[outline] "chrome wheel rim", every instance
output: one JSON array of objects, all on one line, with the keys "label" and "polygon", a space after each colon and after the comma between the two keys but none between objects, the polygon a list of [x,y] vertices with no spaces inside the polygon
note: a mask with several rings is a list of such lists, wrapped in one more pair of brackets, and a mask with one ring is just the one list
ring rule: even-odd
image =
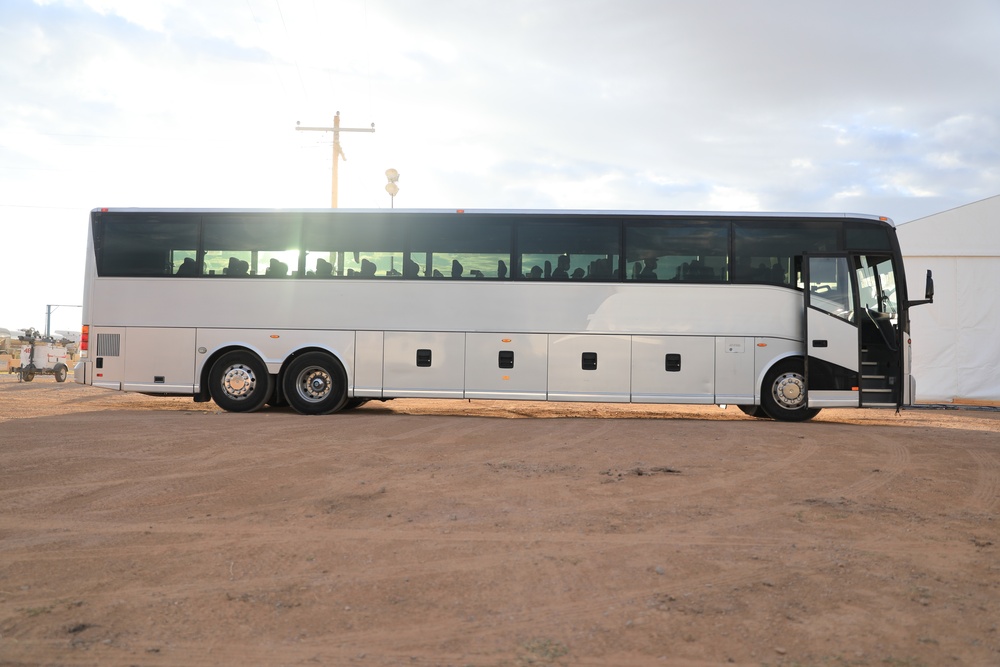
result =
[{"label": "chrome wheel rim", "polygon": [[325,369],[319,366],[311,366],[301,370],[296,379],[296,390],[299,397],[305,401],[312,403],[321,402],[331,394],[333,386],[332,377]]},{"label": "chrome wheel rim", "polygon": [[226,369],[222,378],[222,384],[223,390],[226,396],[235,400],[242,400],[247,398],[254,392],[257,382],[257,378],[253,370],[248,366],[241,364],[236,364]]},{"label": "chrome wheel rim", "polygon": [[776,378],[772,388],[772,395],[776,403],[780,406],[787,409],[798,409],[804,406],[806,396],[804,377],[797,373],[785,373]]}]

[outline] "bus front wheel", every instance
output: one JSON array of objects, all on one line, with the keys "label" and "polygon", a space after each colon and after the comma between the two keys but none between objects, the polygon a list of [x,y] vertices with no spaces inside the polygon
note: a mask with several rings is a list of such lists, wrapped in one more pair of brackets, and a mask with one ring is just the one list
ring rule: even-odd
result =
[{"label": "bus front wheel", "polygon": [[346,375],[340,363],[333,356],[320,352],[308,352],[292,360],[285,371],[282,386],[284,398],[293,409],[302,414],[313,415],[331,414],[344,408],[348,400]]},{"label": "bus front wheel", "polygon": [[209,376],[209,387],[212,398],[219,407],[229,412],[252,412],[262,407],[271,395],[271,377],[268,373],[266,365],[254,354],[248,351],[232,351],[221,356],[212,367]]},{"label": "bus front wheel", "polygon": [[761,398],[761,409],[774,420],[795,422],[810,420],[819,413],[819,409],[806,407],[806,386],[802,360],[789,359],[778,363],[766,374],[762,387]]}]

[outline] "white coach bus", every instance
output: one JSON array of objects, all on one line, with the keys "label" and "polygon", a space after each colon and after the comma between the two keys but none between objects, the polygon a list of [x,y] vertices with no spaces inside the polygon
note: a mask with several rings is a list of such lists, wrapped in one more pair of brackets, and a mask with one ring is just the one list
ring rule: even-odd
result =
[{"label": "white coach bus", "polygon": [[329,414],[373,400],[403,397],[739,405],[749,415],[794,421],[809,419],[824,407],[898,407],[911,403],[915,387],[909,373],[909,307],[932,299],[930,275],[925,301],[909,301],[894,226],[885,218],[852,215],[529,211],[341,210],[187,210],[95,209],[91,214],[84,293],[82,359],[75,369],[76,382],[116,390],[192,397],[238,413],[286,403],[302,414]]}]

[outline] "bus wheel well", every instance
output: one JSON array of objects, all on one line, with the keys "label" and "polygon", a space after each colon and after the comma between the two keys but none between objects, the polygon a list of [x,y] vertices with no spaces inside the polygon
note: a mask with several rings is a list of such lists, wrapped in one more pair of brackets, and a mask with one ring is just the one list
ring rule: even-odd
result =
[{"label": "bus wheel well", "polygon": [[208,391],[213,401],[221,408],[230,412],[252,412],[261,408],[271,397],[274,387],[274,380],[265,363],[257,353],[245,347],[237,347],[214,358],[207,374]]},{"label": "bus wheel well", "polygon": [[339,355],[325,348],[312,346],[298,349],[293,352],[286,357],[279,372],[279,382],[290,364],[297,358],[309,353],[319,353],[327,355],[335,359],[345,368],[346,366]]},{"label": "bus wheel well", "polygon": [[247,347],[239,345],[231,345],[219,349],[213,352],[211,356],[207,358],[201,370],[199,379],[200,383],[200,392],[194,396],[195,402],[207,402],[212,400],[209,388],[209,379],[211,370],[219,358],[231,352],[238,351],[250,354],[256,356],[259,360],[259,355],[254,351]]},{"label": "bus wheel well", "polygon": [[343,409],[348,402],[348,389],[347,376],[343,363],[336,355],[324,349],[306,348],[289,357],[284,365],[280,374],[280,385],[282,389],[282,397],[297,413],[311,415],[323,415],[335,413]]},{"label": "bus wheel well", "polygon": [[804,358],[799,355],[780,359],[765,373],[761,389],[760,408],[774,420],[795,422],[808,420],[818,414],[819,409],[807,407]]}]

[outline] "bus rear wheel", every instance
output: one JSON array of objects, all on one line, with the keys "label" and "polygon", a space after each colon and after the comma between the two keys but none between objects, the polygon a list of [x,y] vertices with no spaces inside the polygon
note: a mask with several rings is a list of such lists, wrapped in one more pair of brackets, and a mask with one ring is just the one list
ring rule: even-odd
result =
[{"label": "bus rear wheel", "polygon": [[806,407],[806,386],[802,360],[789,359],[778,363],[766,374],[761,391],[761,407],[765,413],[773,419],[781,421],[798,422],[811,419],[819,413],[819,409]]},{"label": "bus rear wheel", "polygon": [[209,374],[209,390],[213,400],[224,410],[232,412],[250,412],[260,409],[271,396],[271,377],[268,373],[266,365],[253,352],[237,350],[225,354],[218,359],[212,367]]},{"label": "bus rear wheel", "polygon": [[314,415],[331,414],[344,408],[348,400],[346,375],[340,362],[330,355],[320,352],[308,352],[292,360],[284,372],[282,387],[285,399],[292,408],[301,414]]}]

